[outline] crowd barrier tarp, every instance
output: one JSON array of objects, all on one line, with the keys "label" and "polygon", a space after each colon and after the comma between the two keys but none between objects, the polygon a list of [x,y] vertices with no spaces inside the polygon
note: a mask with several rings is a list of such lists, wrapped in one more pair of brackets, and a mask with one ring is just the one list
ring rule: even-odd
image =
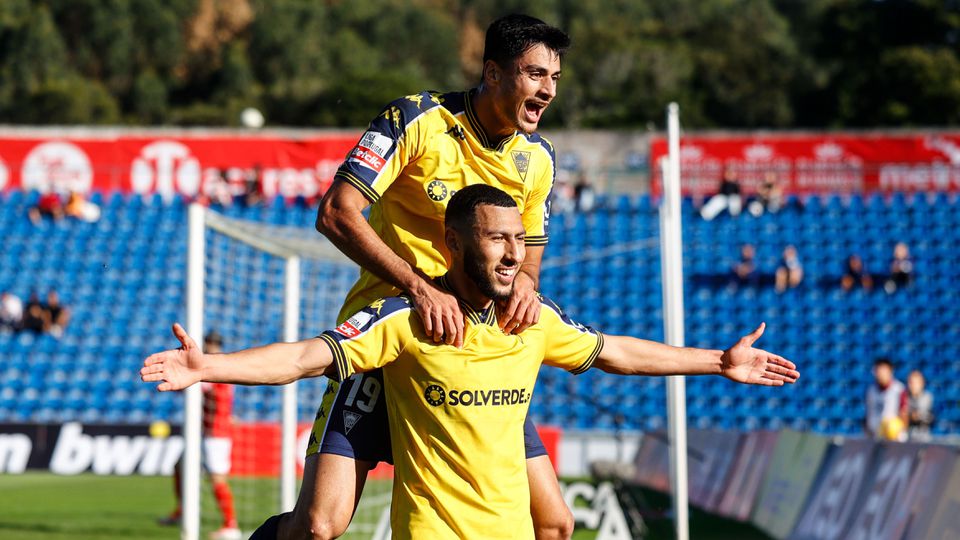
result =
[{"label": "crowd barrier tarp", "polygon": [[[847,193],[881,191],[960,191],[960,132],[923,132],[907,134],[791,134],[787,133],[709,134],[688,134],[680,141],[680,155],[683,178],[682,190],[687,195],[704,196],[716,193],[723,171],[730,167],[740,180],[746,193],[754,193],[767,173],[772,172],[779,178],[788,192],[797,194],[831,192]],[[652,190],[656,194],[662,184],[660,163],[667,153],[666,139],[660,137],[652,139],[650,158]]]},{"label": "crowd barrier tarp", "polygon": [[[929,540],[950,540],[960,538],[960,459],[955,459],[953,468],[938,495],[935,488],[927,493],[934,495],[923,501],[928,505],[936,507],[929,520],[915,527],[911,527],[905,538]],[[922,504],[919,497],[915,500],[915,504]]]},{"label": "crowd barrier tarp", "polygon": [[814,485],[831,443],[829,439],[819,435],[785,430],[780,433],[772,456],[761,486],[751,520],[757,527],[778,539],[786,538],[796,523],[807,497]]},{"label": "crowd barrier tarp", "polygon": [[690,502],[701,508],[707,496],[712,471],[716,464],[718,454],[716,444],[720,438],[720,432],[713,432],[706,430],[692,429],[687,432],[687,441],[688,457],[687,461],[688,471],[688,490]]},{"label": "crowd barrier tarp", "polygon": [[844,537],[853,540],[897,540],[913,538],[923,538],[924,530],[930,522],[936,508],[934,501],[939,501],[950,475],[957,461],[955,450],[943,447],[885,443],[883,447],[875,477],[862,507]]},{"label": "crowd barrier tarp", "polygon": [[669,475],[669,449],[667,435],[665,431],[647,432],[643,437],[635,459],[636,471],[634,479],[637,485],[663,492],[669,492],[670,488]]},{"label": "crowd barrier tarp", "polygon": [[731,467],[730,474],[725,483],[725,488],[719,494],[720,498],[715,510],[721,515],[741,521],[749,520],[766,471],[774,452],[778,438],[778,432],[766,431],[746,433],[742,438],[736,458]]},{"label": "crowd barrier tarp", "polygon": [[[740,432],[726,431],[708,431],[696,430],[690,434],[698,432],[703,433],[694,440],[688,440],[688,463],[690,467],[691,491],[691,501],[702,509],[715,512],[721,495],[727,484],[733,462],[739,449],[740,440],[743,436]],[[694,455],[695,450],[704,458],[698,463]],[[694,490],[694,477],[702,478]]]},{"label": "crowd barrier tarp", "polygon": [[878,456],[881,452],[881,447],[871,440],[861,439],[851,439],[845,441],[823,466],[822,480],[818,481],[791,536],[791,540],[839,540],[845,538],[844,534],[851,522],[858,514],[872,483],[872,479],[877,472]]},{"label": "crowd barrier tarp", "polygon": [[245,176],[255,167],[260,167],[261,190],[266,196],[311,197],[321,194],[330,183],[337,169],[361,135],[357,133],[334,133],[293,138],[274,135],[224,135],[220,134],[169,136],[102,135],[83,137],[49,137],[0,135],[0,189],[17,188],[28,190],[67,192],[116,191],[145,194],[158,193],[165,196],[209,194],[216,189],[222,189],[224,175],[229,190],[235,194],[243,193]]}]

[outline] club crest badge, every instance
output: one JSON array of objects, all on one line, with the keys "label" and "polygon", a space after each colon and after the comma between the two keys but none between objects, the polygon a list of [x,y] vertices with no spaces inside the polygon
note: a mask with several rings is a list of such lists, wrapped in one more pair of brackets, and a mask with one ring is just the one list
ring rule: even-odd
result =
[{"label": "club crest badge", "polygon": [[522,180],[525,181],[529,167],[531,157],[531,153],[528,151],[513,151],[512,154],[513,160],[517,170]]}]

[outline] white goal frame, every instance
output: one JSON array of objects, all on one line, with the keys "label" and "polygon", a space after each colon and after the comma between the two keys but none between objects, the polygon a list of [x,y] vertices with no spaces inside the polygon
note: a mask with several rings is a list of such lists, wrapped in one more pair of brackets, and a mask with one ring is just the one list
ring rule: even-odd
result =
[{"label": "white goal frame", "polygon": [[[272,235],[268,238],[264,235],[263,228],[281,229],[281,227],[229,218],[194,202],[188,209],[188,250],[186,305],[186,331],[195,338],[204,335],[204,314],[206,230],[210,229],[269,254],[284,259],[284,296],[283,341],[290,342],[299,340],[301,255],[326,260],[349,262],[347,258],[331,244],[317,235],[313,238],[297,237],[302,230],[290,230],[289,234]],[[182,518],[181,539],[186,540],[200,540],[201,448],[202,399],[200,385],[193,385],[185,390],[184,430],[184,448],[182,478]],[[280,512],[292,511],[296,500],[297,382],[283,385],[281,419]]]}]

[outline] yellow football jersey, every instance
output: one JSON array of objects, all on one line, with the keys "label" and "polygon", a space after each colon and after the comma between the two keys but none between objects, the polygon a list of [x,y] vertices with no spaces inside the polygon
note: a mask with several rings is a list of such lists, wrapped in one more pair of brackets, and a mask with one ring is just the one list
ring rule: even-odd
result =
[{"label": "yellow football jersey", "polygon": [[393,297],[377,301],[353,315],[336,329],[319,336],[332,348],[337,374],[342,380],[355,372],[383,368],[395,473],[391,515],[394,539],[534,538],[522,429],[541,362],[579,374],[590,368],[603,345],[602,334],[570,320],[554,303],[544,297],[540,320],[521,335],[505,335],[496,325],[493,306],[479,312],[464,304],[467,320],[463,349],[436,343],[426,336],[419,317],[405,297]]},{"label": "yellow football jersey", "polygon": [[[499,188],[514,198],[522,215],[527,245],[546,245],[551,194],[555,176],[555,154],[551,143],[536,134],[516,133],[494,145],[486,136],[472,107],[472,91],[444,94],[424,92],[395,100],[374,120],[334,177],[359,189],[371,203],[369,223],[385,243],[404,260],[430,277],[442,275],[449,269],[450,258],[444,242],[444,212],[450,196],[467,185],[482,183]],[[359,280],[348,293],[338,321],[376,299],[401,294],[398,290],[363,268]]]}]

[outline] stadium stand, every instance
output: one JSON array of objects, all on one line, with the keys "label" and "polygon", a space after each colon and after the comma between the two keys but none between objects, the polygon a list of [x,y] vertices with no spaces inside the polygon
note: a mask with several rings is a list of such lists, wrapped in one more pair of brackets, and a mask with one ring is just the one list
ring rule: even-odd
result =
[{"label": "stadium stand", "polygon": [[[696,346],[727,346],[762,320],[769,325],[761,344],[798,362],[805,376],[795,387],[773,391],[742,386],[712,377],[688,380],[689,425],[703,429],[795,429],[851,435],[860,431],[864,392],[871,379],[870,366],[877,355],[895,359],[901,379],[913,368],[922,368],[937,399],[935,434],[956,433],[960,416],[960,350],[960,203],[955,194],[814,196],[777,213],[702,221],[689,200],[684,202],[684,250],[687,342]],[[139,382],[138,369],[146,354],[172,346],[167,324],[183,318],[186,228],[186,207],[181,201],[165,202],[155,195],[94,194],[92,201],[104,209],[97,224],[66,220],[33,226],[26,214],[38,194],[9,191],[0,195],[0,229],[5,232],[0,258],[0,287],[23,297],[55,286],[74,317],[64,336],[0,333],[0,421],[140,423],[155,419],[182,420],[178,396],[158,393]],[[553,218],[548,259],[555,264],[543,272],[543,291],[579,320],[608,332],[662,339],[657,207],[648,196],[620,196],[602,199],[591,214],[557,214]],[[618,378],[591,371],[578,377],[544,367],[531,408],[535,421],[572,428],[657,430],[665,426],[664,389],[662,379]],[[777,295],[772,285],[731,288],[724,278],[744,242],[756,245],[759,271],[772,275],[784,245],[796,245],[807,275],[802,286]],[[914,286],[888,295],[881,287],[844,293],[838,287],[843,258],[858,252],[871,272],[885,273],[894,243],[908,243],[916,266]],[[226,215],[276,224],[312,226],[315,209],[278,200],[256,208],[233,206]],[[243,388],[236,398],[236,416],[245,421],[279,411],[279,399],[265,398],[258,388]],[[300,419],[309,422],[323,385],[312,385],[300,402]],[[612,248],[607,256],[589,257],[590,251]]]}]

